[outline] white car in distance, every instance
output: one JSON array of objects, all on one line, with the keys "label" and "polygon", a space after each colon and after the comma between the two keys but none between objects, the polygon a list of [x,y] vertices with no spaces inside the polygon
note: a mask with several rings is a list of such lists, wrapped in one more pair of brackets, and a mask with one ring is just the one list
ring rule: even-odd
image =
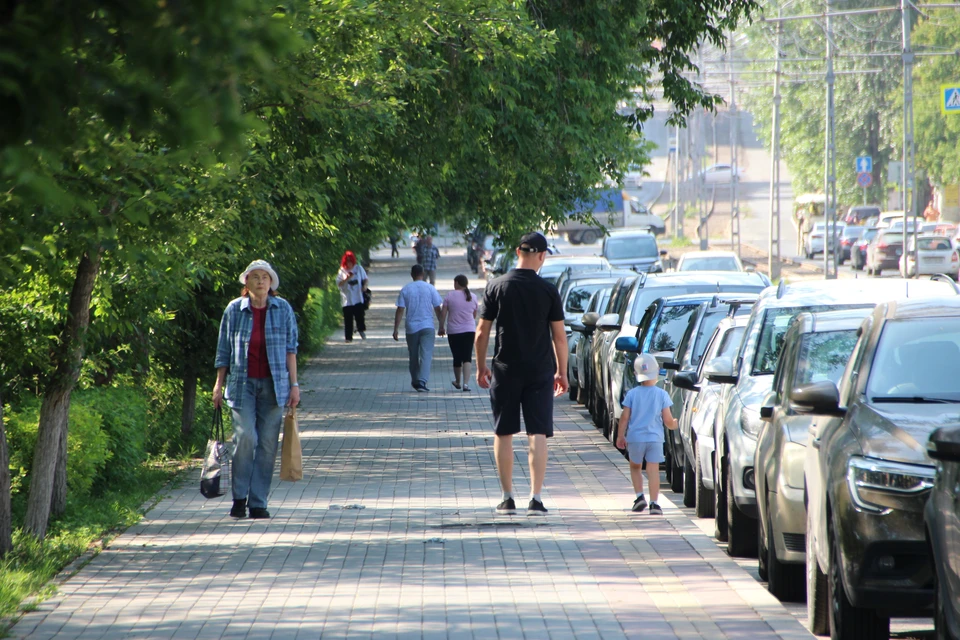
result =
[{"label": "white car in distance", "polygon": [[693,251],[681,255],[676,267],[676,271],[746,271],[738,255],[731,251]]}]

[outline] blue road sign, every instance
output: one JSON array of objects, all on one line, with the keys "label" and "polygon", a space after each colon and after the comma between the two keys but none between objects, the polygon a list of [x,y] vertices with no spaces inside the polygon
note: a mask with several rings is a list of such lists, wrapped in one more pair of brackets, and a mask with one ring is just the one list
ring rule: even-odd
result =
[{"label": "blue road sign", "polygon": [[942,114],[960,113],[960,85],[959,84],[941,85],[941,101],[940,106]]},{"label": "blue road sign", "polygon": [[856,171],[858,174],[867,173],[872,173],[872,156],[861,156],[856,158]]}]

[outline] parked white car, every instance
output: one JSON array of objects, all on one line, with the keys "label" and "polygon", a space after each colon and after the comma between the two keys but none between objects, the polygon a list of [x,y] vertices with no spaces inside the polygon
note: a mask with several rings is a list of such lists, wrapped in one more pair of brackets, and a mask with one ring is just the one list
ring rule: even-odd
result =
[{"label": "parked white car", "polygon": [[743,176],[743,169],[739,166],[735,169],[729,164],[715,164],[708,167],[698,175],[699,179],[706,184],[727,184],[735,181],[739,181]]},{"label": "parked white car", "polygon": [[911,277],[915,275],[931,275],[941,273],[949,274],[952,278],[957,279],[960,266],[960,258],[949,236],[921,236],[916,239],[917,253],[919,257],[919,271],[914,256],[914,237],[908,237],[908,250],[900,258],[899,265],[900,273],[906,277]]}]

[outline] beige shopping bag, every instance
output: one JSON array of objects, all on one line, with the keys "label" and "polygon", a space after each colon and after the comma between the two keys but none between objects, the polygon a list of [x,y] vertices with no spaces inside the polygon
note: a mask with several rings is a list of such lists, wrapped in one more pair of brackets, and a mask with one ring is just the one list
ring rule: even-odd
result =
[{"label": "beige shopping bag", "polygon": [[284,418],[284,424],[281,457],[280,480],[287,481],[296,481],[301,480],[303,475],[302,466],[302,453],[295,407],[290,408]]}]

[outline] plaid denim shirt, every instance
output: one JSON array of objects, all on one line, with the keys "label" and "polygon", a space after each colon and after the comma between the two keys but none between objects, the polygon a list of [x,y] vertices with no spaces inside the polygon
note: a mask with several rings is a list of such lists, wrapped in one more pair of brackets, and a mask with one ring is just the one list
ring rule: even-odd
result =
[{"label": "plaid denim shirt", "polygon": [[439,251],[435,245],[431,245],[430,247],[420,247],[421,259],[421,265],[425,271],[435,271],[437,268],[437,261],[439,257]]},{"label": "plaid denim shirt", "polygon": [[[227,367],[228,371],[225,386],[225,399],[228,406],[235,409],[241,408],[243,388],[246,384],[249,346],[253,327],[253,315],[248,296],[230,301],[224,312],[220,327],[215,364],[216,368]],[[265,325],[265,333],[268,361],[274,385],[278,406],[285,406],[289,398],[290,384],[286,361],[286,353],[297,353],[298,343],[298,329],[294,313],[289,303],[281,298],[269,296]]]}]

